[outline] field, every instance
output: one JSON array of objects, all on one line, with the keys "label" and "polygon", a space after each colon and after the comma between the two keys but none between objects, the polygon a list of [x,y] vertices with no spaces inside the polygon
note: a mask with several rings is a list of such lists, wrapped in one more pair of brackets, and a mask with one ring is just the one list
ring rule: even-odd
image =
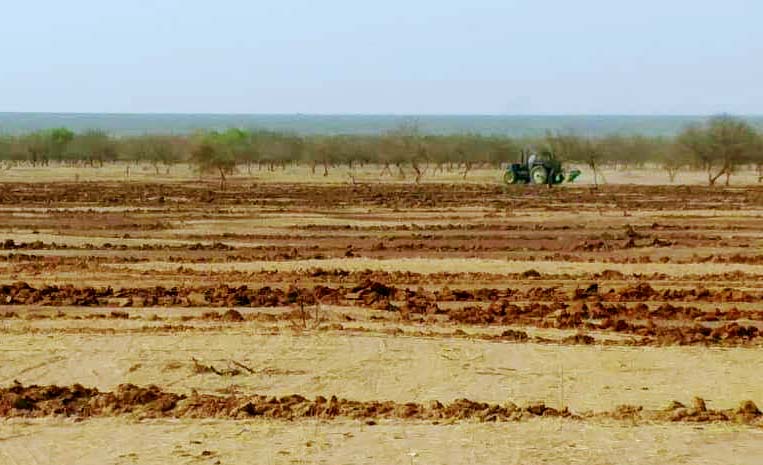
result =
[{"label": "field", "polygon": [[549,188],[501,186],[494,170],[475,170],[466,181],[455,173],[429,177],[421,184],[379,177],[377,169],[313,177],[305,167],[232,178],[222,191],[213,179],[200,180],[182,166],[156,177],[152,169],[133,169],[128,179],[123,166],[100,168],[16,168],[0,174],[0,418],[0,464],[184,464],[399,463],[404,464],[511,463],[663,464],[668,463],[758,463],[763,453],[763,373],[758,368],[763,348],[763,189],[741,174],[731,187],[704,187],[702,173],[682,174],[674,186],[659,171],[605,172],[607,184],[594,188],[586,183]]}]

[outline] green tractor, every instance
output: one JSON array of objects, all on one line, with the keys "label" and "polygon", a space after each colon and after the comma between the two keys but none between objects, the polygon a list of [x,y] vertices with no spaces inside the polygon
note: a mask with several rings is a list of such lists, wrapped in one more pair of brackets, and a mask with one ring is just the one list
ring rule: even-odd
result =
[{"label": "green tractor", "polygon": [[513,163],[508,166],[504,174],[503,179],[506,184],[545,184],[549,186],[565,182],[573,182],[581,173],[578,169],[573,169],[569,173],[565,173],[560,160],[549,150],[545,150],[537,153],[533,148],[522,150],[520,163]]}]

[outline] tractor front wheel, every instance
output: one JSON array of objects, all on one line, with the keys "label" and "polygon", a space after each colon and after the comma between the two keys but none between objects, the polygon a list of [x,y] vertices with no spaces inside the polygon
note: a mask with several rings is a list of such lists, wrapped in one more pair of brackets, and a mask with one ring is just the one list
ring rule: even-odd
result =
[{"label": "tractor front wheel", "polygon": [[548,170],[543,166],[536,166],[531,169],[530,176],[534,184],[546,184],[548,180]]}]

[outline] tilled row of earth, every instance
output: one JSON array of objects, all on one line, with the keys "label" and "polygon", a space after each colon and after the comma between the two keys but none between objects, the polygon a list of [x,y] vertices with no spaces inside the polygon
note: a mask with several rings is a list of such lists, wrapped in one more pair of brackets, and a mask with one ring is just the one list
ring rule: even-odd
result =
[{"label": "tilled row of earth", "polygon": [[540,189],[534,188],[508,189],[499,184],[459,184],[445,183],[413,185],[408,184],[378,183],[347,185],[307,184],[259,184],[230,182],[224,191],[216,188],[216,183],[107,183],[57,183],[5,183],[0,190],[0,204],[17,205],[85,204],[106,205],[164,205],[168,204],[239,205],[317,207],[329,207],[360,205],[396,208],[449,207],[477,206],[481,207],[537,209],[580,211],[587,208],[630,209],[635,208],[657,210],[661,209],[692,208],[733,210],[745,206],[763,206],[763,189],[759,186],[746,186],[742,188],[710,188],[703,186],[679,186],[604,185],[596,189],[568,186],[562,189]]},{"label": "tilled row of earth", "polygon": [[[459,329],[448,332],[432,330],[406,330],[396,326],[379,328],[361,326],[349,326],[338,323],[316,322],[309,320],[303,325],[299,315],[288,314],[276,316],[268,314],[260,314],[245,319],[233,309],[223,314],[211,312],[198,317],[184,317],[182,323],[167,323],[156,325],[146,325],[123,328],[107,327],[26,327],[15,331],[7,327],[0,329],[4,334],[22,333],[26,335],[82,335],[149,334],[172,335],[182,333],[219,333],[231,329],[230,322],[252,321],[267,322],[287,321],[291,324],[286,327],[275,325],[262,328],[265,334],[275,335],[283,334],[285,328],[291,335],[307,332],[313,333],[327,331],[356,335],[379,334],[396,337],[403,336],[429,338],[460,338],[475,341],[547,344],[556,345],[592,345],[597,343],[597,339],[587,334],[576,334],[554,338],[528,335],[525,330],[507,329],[498,334],[472,333]],[[74,318],[81,320],[126,319],[125,312],[113,312],[109,314],[93,314]],[[601,344],[611,346],[634,346],[643,344],[634,340],[618,341],[606,339],[600,341]],[[242,370],[226,369],[217,374],[221,376],[235,376],[242,374]],[[213,321],[220,322],[216,325],[200,325],[188,324],[194,320]],[[167,321],[152,314],[147,320],[157,322]]]},{"label": "tilled row of earth", "polygon": [[502,404],[493,404],[461,399],[445,404],[438,401],[423,403],[401,403],[390,401],[360,401],[341,399],[334,396],[309,399],[300,395],[293,395],[278,397],[262,395],[217,395],[193,393],[189,395],[168,392],[154,385],[143,387],[127,384],[119,385],[115,391],[105,392],[75,384],[71,386],[37,385],[26,386],[16,383],[9,387],[0,389],[0,418],[34,418],[54,416],[81,418],[121,415],[134,415],[144,418],[204,418],[245,419],[258,418],[288,420],[313,419],[327,420],[342,419],[362,420],[371,425],[380,420],[412,420],[448,423],[460,421],[496,422],[519,421],[541,417],[555,417],[576,420],[611,419],[633,422],[725,422],[763,426],[763,415],[753,401],[742,401],[735,409],[708,409],[704,399],[695,398],[689,406],[673,400],[665,409],[651,410],[632,405],[621,405],[610,411],[573,413],[567,408],[557,409],[540,402],[519,406],[509,401]]},{"label": "tilled row of earth", "polygon": [[[359,257],[375,259],[384,259],[394,255],[404,258],[412,251],[416,251],[419,258],[461,258],[464,253],[472,253],[475,258],[498,259],[503,260],[507,258],[504,253],[511,252],[510,259],[523,262],[548,261],[571,263],[589,263],[593,260],[587,255],[561,253],[545,254],[515,252],[514,246],[496,250],[477,245],[465,247],[455,246],[431,247],[412,244],[385,248],[360,249],[352,247],[321,248],[317,246],[298,247],[288,246],[257,246],[234,252],[224,244],[196,244],[185,246],[157,246],[151,245],[129,246],[125,245],[113,246],[106,244],[102,246],[51,247],[50,250],[106,251],[110,252],[121,251],[133,253],[122,255],[90,255],[80,254],[76,256],[58,255],[50,253],[42,255],[15,252],[0,256],[0,262],[21,264],[25,263],[57,269],[67,266],[130,263],[148,263],[157,261],[180,264],[232,263],[241,262],[307,260],[317,260]],[[639,255],[633,256],[611,256],[605,257],[595,262],[610,264],[647,264],[654,263],[691,264],[698,263],[763,265],[763,254],[748,254],[730,253],[726,254],[697,254],[682,258],[672,258],[668,256]],[[162,254],[138,254],[134,252],[171,252]],[[197,254],[198,251],[215,252],[211,255]],[[171,254],[180,251],[188,252],[184,254]]]},{"label": "tilled row of earth", "polygon": [[[611,269],[604,269],[600,271],[561,272],[557,273],[541,272],[531,268],[521,272],[503,273],[479,272],[440,272],[424,273],[407,271],[353,270],[338,268],[325,268],[318,266],[294,270],[268,270],[240,271],[233,268],[215,271],[213,275],[207,270],[188,267],[181,264],[173,270],[141,270],[141,275],[151,274],[154,278],[182,279],[186,281],[190,278],[203,278],[202,282],[213,281],[226,284],[237,283],[244,285],[254,282],[283,283],[306,282],[320,284],[337,284],[354,285],[365,280],[370,280],[388,284],[416,285],[420,286],[445,285],[475,286],[474,283],[496,285],[504,285],[508,282],[531,284],[537,282],[562,282],[573,283],[597,281],[625,282],[633,284],[644,282],[660,282],[666,285],[691,283],[701,287],[708,284],[716,286],[731,285],[735,288],[760,287],[763,280],[763,273],[747,272],[738,270],[716,273],[688,273],[677,275],[658,272],[637,272],[629,273]],[[119,271],[118,267],[99,267],[100,272]],[[38,270],[46,270],[48,265],[41,265]],[[38,264],[30,263],[33,267]]]},{"label": "tilled row of earth", "polygon": [[[762,342],[763,309],[740,310],[736,307],[707,310],[691,304],[678,306],[669,302],[706,303],[760,303],[760,292],[725,289],[656,289],[645,283],[602,292],[597,283],[570,291],[554,287],[463,290],[445,288],[433,291],[404,289],[372,281],[366,281],[353,287],[316,286],[311,288],[291,286],[286,289],[267,287],[258,288],[219,286],[162,288],[125,288],[121,289],[66,286],[45,286],[37,289],[23,282],[0,286],[0,301],[6,305],[106,307],[284,307],[294,309],[283,316],[292,319],[313,319],[318,315],[305,310],[320,304],[365,308],[397,314],[404,321],[436,321],[444,319],[453,323],[476,325],[525,326],[586,331],[608,331],[636,336],[629,344],[658,345],[736,345]],[[247,320],[239,311],[231,310],[223,315],[213,312],[201,316],[206,319],[220,319],[234,322]],[[6,318],[19,317],[16,312],[8,311],[0,315]],[[586,344],[594,339],[581,335]],[[514,340],[529,340],[525,335]]]},{"label": "tilled row of earth", "polygon": [[[548,273],[530,269],[521,272],[507,273],[473,272],[443,272],[423,273],[407,271],[353,270],[334,268],[313,267],[308,269],[295,271],[275,270],[242,271],[228,270],[217,272],[214,277],[219,282],[244,284],[254,282],[281,283],[287,284],[297,282],[344,284],[350,286],[369,280],[389,285],[415,285],[419,286],[448,285],[480,284],[503,285],[508,282],[523,283],[532,285],[536,282],[595,282],[599,281],[624,282],[635,284],[646,282],[658,282],[669,284],[673,282],[722,285],[729,282],[736,287],[760,286],[763,274],[734,271],[718,273],[688,274],[677,276],[657,272],[647,273],[625,273],[619,270],[605,269],[599,272],[561,273]],[[181,265],[173,271],[150,270],[153,277],[205,277],[207,281],[211,278],[209,272],[202,270],[195,270]]]},{"label": "tilled row of earth", "polygon": [[[69,244],[36,240],[27,242],[10,239],[0,240],[0,249],[17,251],[38,250],[81,250],[159,252],[211,252],[202,257],[199,253],[173,256],[169,261],[219,261],[315,259],[334,257],[374,257],[415,253],[419,256],[435,253],[447,256],[465,253],[487,256],[504,253],[521,254],[511,257],[527,261],[542,260],[574,262],[589,261],[592,253],[649,250],[660,248],[732,248],[732,252],[684,256],[679,259],[664,254],[654,259],[648,254],[606,254],[597,258],[599,262],[616,263],[762,263],[763,256],[743,250],[752,247],[750,235],[717,234],[712,227],[709,231],[687,231],[658,224],[626,224],[588,231],[586,224],[546,228],[541,224],[529,225],[507,224],[476,224],[468,222],[455,226],[481,226],[470,230],[470,234],[437,234],[438,226],[454,226],[445,224],[377,226],[376,234],[357,234],[341,236],[342,229],[334,229],[339,235],[267,234],[242,234],[192,235],[187,238],[204,242],[179,244],[153,241],[142,243],[130,234],[121,234],[122,239],[134,239],[133,243],[103,243],[96,245],[86,241],[94,226],[103,227],[103,220],[92,218],[82,225],[83,244]],[[35,230],[39,228],[59,230],[58,221],[50,225],[50,218],[44,217],[28,228]],[[412,234],[394,235],[390,231],[407,231],[414,225],[424,231]],[[256,241],[250,245],[244,244],[231,245],[225,242],[231,240],[241,242]],[[308,225],[293,226],[300,230],[322,225]],[[759,229],[756,222],[746,224],[755,232]],[[259,218],[259,214],[255,212],[241,218]],[[736,231],[733,226],[723,232]],[[256,244],[264,240],[268,245]],[[168,229],[171,223],[164,223]]]},{"label": "tilled row of earth", "polygon": [[[439,302],[483,302],[505,305],[517,302],[545,303],[549,302],[562,304],[574,301],[584,301],[599,308],[600,316],[620,314],[631,317],[644,316],[649,307],[605,306],[611,304],[666,302],[654,315],[661,318],[694,319],[707,313],[690,307],[672,307],[669,302],[722,303],[763,303],[763,290],[741,290],[732,288],[714,289],[702,287],[656,289],[646,282],[615,288],[605,289],[596,282],[570,290],[560,286],[509,288],[451,289],[447,286],[436,290],[402,288],[376,281],[366,280],[351,286],[326,286],[300,287],[292,284],[286,288],[217,285],[213,286],[135,287],[118,288],[65,285],[46,285],[35,287],[23,282],[0,285],[0,303],[8,305],[71,306],[106,306],[110,305],[133,306],[240,306],[261,307],[284,306],[295,304],[314,305],[319,303],[337,305],[350,304],[387,310],[396,310],[391,301],[403,301],[414,310],[426,305],[435,305]],[[746,312],[755,316],[761,312]]]},{"label": "tilled row of earth", "polygon": [[[515,325],[498,333],[468,332],[460,328],[450,331],[417,328],[409,331],[406,325],[391,326],[387,325],[380,328],[367,327],[360,323],[344,324],[325,320],[318,314],[297,310],[276,314],[256,312],[244,315],[233,308],[225,312],[206,311],[200,315],[182,315],[179,323],[172,321],[177,319],[161,317],[154,314],[133,316],[122,310],[73,316],[63,312],[55,314],[43,314],[33,313],[26,316],[27,320],[51,319],[62,320],[117,320],[140,319],[159,324],[125,327],[26,327],[15,329],[8,327],[3,328],[3,333],[45,334],[99,334],[103,335],[130,334],[220,333],[231,329],[231,324],[244,322],[277,323],[260,329],[269,334],[281,334],[283,329],[277,322],[288,322],[287,329],[294,333],[330,331],[340,331],[344,334],[382,334],[394,336],[433,338],[461,338],[480,341],[564,345],[648,346],[692,345],[738,347],[760,347],[763,340],[758,326],[742,325],[735,322],[723,324],[712,328],[701,325],[679,326],[635,325],[624,320],[610,320],[597,324],[589,323],[564,329],[578,329],[575,334],[550,337],[529,334],[521,329],[515,329]],[[560,328],[548,323],[529,322],[518,327]],[[8,311],[0,314],[0,319],[21,318],[16,312]],[[606,337],[608,331],[631,337],[613,339]],[[189,323],[199,321],[217,323],[200,325]],[[355,322],[355,318],[345,315],[346,321]]]}]

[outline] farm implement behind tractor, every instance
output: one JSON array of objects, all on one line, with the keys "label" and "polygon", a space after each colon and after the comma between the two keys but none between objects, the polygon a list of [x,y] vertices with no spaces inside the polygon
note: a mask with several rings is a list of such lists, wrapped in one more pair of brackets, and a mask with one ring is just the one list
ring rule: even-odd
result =
[{"label": "farm implement behind tractor", "polygon": [[575,168],[568,173],[563,169],[561,161],[550,151],[544,151],[539,154],[531,149],[522,151],[522,158],[520,163],[513,163],[508,166],[504,174],[503,179],[506,184],[544,184],[551,185],[560,184],[564,182],[572,182],[582,173]]}]

